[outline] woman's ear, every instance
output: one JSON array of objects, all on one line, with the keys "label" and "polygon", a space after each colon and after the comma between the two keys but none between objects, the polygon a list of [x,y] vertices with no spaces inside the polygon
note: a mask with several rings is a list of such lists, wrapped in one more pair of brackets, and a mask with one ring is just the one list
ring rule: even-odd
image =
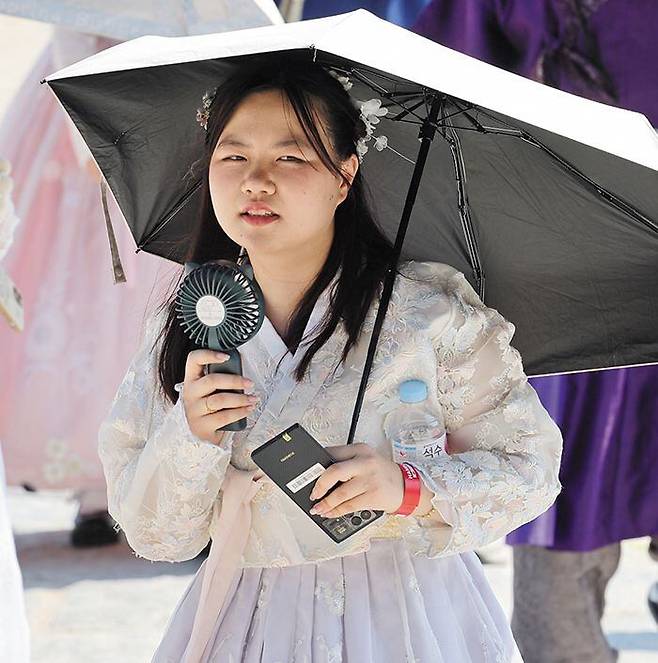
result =
[{"label": "woman's ear", "polygon": [[339,188],[338,203],[339,205],[346,199],[353,181],[357,173],[359,166],[359,161],[357,156],[353,154],[341,163],[341,170],[345,178],[341,180]]}]

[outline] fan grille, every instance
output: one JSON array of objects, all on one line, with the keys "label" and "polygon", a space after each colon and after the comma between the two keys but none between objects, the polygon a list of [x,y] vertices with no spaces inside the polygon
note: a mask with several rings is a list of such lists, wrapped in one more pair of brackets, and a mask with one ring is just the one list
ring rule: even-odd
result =
[{"label": "fan grille", "polygon": [[[193,270],[184,280],[180,286],[176,301],[177,316],[190,339],[198,346],[224,350],[231,350],[243,344],[256,334],[263,322],[264,310],[262,295],[257,284],[249,279],[238,266],[230,263],[207,263]],[[216,311],[222,310],[223,315],[217,315],[218,324],[208,324],[208,318],[204,321],[199,318],[197,305],[203,297],[206,305],[213,302],[208,297],[216,298]]]}]

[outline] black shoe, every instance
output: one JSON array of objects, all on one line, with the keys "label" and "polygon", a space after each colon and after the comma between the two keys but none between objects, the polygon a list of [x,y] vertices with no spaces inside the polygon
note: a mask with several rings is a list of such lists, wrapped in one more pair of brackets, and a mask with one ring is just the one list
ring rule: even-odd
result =
[{"label": "black shoe", "polygon": [[101,511],[88,514],[79,514],[76,518],[74,526],[71,535],[71,544],[75,547],[95,547],[117,543],[119,539],[119,533],[114,529],[109,513]]},{"label": "black shoe", "polygon": [[648,598],[648,603],[650,611],[656,623],[658,624],[658,582],[655,582],[651,587],[649,591]]},{"label": "black shoe", "polygon": [[648,551],[649,555],[654,561],[658,561],[658,537],[652,537],[649,544]]},{"label": "black shoe", "polygon": [[195,558],[196,559],[201,561],[207,558],[210,552],[211,544],[210,540],[203,550],[201,550]]}]

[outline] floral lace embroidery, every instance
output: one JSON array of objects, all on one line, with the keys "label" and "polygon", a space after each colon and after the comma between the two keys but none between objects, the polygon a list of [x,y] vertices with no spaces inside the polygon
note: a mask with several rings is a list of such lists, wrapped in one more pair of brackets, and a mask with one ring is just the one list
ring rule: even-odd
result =
[{"label": "floral lace embroidery", "polygon": [[320,635],[315,638],[319,645],[321,651],[325,656],[323,663],[342,663],[342,643],[338,643],[330,647],[327,643],[326,638],[322,635]]},{"label": "floral lace embroidery", "polygon": [[[451,454],[423,462],[420,468],[435,496],[431,518],[405,518],[398,528],[413,554],[436,556],[471,549],[493,541],[548,508],[559,490],[560,435],[526,380],[519,355],[509,344],[514,328],[495,311],[483,306],[463,276],[448,266],[429,263],[409,263],[398,277],[379,343],[356,437],[392,458],[391,444],[383,434],[383,419],[402,379],[421,378],[430,386],[430,404],[443,416],[450,439]],[[191,435],[180,400],[173,408],[156,387],[156,354],[151,349],[163,319],[154,319],[142,347],[118,391],[109,416],[100,430],[99,451],[106,475],[110,510],[138,554],[151,559],[175,561],[194,557],[208,542],[210,525],[221,502],[221,486],[229,460],[237,469],[255,470],[250,451],[289,425],[300,421],[323,445],[344,444],[377,306],[367,316],[362,337],[343,366],[332,374],[337,352],[320,352],[312,364],[311,378],[295,386],[279,412],[269,412],[266,400],[283,385],[275,362],[257,337],[244,360],[264,404],[249,417],[246,431],[235,433],[225,448],[210,444]],[[280,566],[329,559],[369,548],[367,537],[340,548],[318,530],[314,535],[303,514],[273,487],[260,492],[253,504],[253,525],[242,566]],[[332,340],[340,349],[345,333],[340,328]]]},{"label": "floral lace embroidery", "polygon": [[410,590],[414,592],[414,593],[421,594],[421,592],[419,584],[417,579],[415,575],[413,575],[409,577],[408,585]]},{"label": "floral lace embroidery", "polygon": [[345,594],[344,579],[341,575],[338,580],[332,585],[326,582],[318,582],[315,589],[315,597],[319,600],[323,601],[329,611],[336,616],[341,616],[344,614]]},{"label": "floral lace embroidery", "polygon": [[260,589],[258,598],[257,603],[257,607],[260,611],[266,605],[269,600],[268,591],[269,593],[269,585],[265,582],[263,582]]}]

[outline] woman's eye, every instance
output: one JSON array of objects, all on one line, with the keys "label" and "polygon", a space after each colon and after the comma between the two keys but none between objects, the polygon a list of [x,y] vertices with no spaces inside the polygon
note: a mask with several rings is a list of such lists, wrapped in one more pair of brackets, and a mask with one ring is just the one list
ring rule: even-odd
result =
[{"label": "woman's eye", "polygon": [[235,161],[244,160],[244,157],[237,155],[231,155],[221,159],[224,161]]},{"label": "woman's eye", "polygon": [[287,155],[280,158],[280,159],[284,161],[297,162],[302,163],[303,159],[290,155]]}]

